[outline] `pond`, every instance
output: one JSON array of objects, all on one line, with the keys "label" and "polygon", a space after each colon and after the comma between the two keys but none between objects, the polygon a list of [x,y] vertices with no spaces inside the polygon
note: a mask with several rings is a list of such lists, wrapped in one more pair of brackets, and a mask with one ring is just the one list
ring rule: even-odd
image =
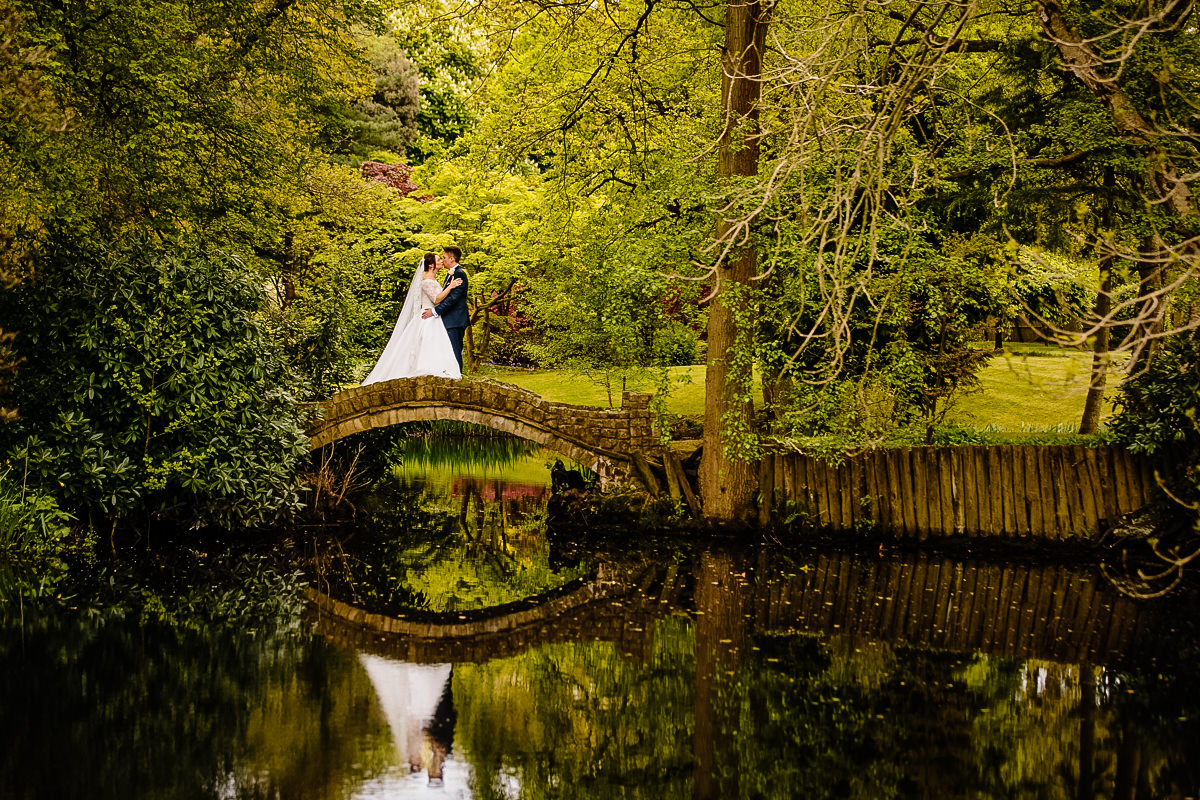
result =
[{"label": "pond", "polygon": [[1186,592],[1153,603],[1124,598],[1090,565],[872,549],[838,552],[653,535],[638,529],[614,540],[548,519],[550,455],[510,444],[408,441],[381,473],[367,517],[294,535],[290,548],[248,552],[231,572],[248,588],[227,598],[234,605],[301,583],[278,563],[299,565],[306,599],[241,616],[221,604],[230,586],[204,587],[208,552],[182,556],[199,591],[160,580],[141,592],[175,599],[113,611],[8,609],[0,636],[0,798],[826,798],[1142,798],[1195,796],[1200,785],[1200,685],[1193,677],[1198,648],[1195,598]]}]

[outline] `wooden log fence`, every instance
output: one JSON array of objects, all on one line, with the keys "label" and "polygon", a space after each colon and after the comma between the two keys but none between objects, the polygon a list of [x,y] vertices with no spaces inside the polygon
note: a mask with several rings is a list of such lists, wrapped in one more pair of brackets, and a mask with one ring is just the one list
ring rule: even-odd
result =
[{"label": "wooden log fence", "polygon": [[758,473],[766,507],[809,527],[835,531],[874,530],[917,539],[954,535],[1060,539],[1092,536],[1115,525],[1121,516],[1144,507],[1159,493],[1151,461],[1120,448],[1067,445],[1001,445],[993,446],[917,447],[863,451],[837,463],[798,453],[766,455]]}]

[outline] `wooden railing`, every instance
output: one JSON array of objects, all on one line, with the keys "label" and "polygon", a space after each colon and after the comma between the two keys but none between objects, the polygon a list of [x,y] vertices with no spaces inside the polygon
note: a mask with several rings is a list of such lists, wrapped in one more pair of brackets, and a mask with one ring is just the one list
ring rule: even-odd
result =
[{"label": "wooden railing", "polygon": [[764,504],[813,527],[831,530],[885,530],[897,535],[918,538],[953,535],[1064,538],[1092,535],[1114,525],[1121,516],[1144,506],[1159,492],[1150,461],[1115,447],[1000,445],[994,446],[920,447],[864,451],[834,463],[798,453],[767,455],[760,474]]}]

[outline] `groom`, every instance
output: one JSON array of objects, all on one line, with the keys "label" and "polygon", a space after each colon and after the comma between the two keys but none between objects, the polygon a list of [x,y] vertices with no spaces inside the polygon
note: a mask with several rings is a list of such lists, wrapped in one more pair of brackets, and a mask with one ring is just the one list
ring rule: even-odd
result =
[{"label": "groom", "polygon": [[459,264],[463,252],[456,246],[451,245],[444,248],[441,261],[448,271],[442,286],[457,277],[463,282],[450,291],[446,298],[432,309],[426,309],[421,316],[427,318],[436,315],[441,318],[445,327],[461,371],[463,367],[462,354],[464,332],[469,323],[469,316],[467,307],[468,287],[468,276]]}]

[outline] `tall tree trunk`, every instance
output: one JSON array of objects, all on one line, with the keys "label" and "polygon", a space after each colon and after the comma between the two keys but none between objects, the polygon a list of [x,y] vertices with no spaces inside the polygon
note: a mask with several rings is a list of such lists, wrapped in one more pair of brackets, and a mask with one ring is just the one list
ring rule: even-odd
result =
[{"label": "tall tree trunk", "polygon": [[1101,322],[1095,336],[1093,348],[1093,358],[1090,382],[1079,431],[1080,434],[1095,434],[1098,429],[1108,370],[1111,333],[1107,318],[1111,309],[1111,259],[1107,257],[1100,267],[1101,281],[1096,300],[1094,313]]},{"label": "tall tree trunk", "polygon": [[[1091,377],[1079,431],[1080,434],[1094,434],[1098,429],[1108,370],[1111,333],[1109,317],[1111,305],[1113,246],[1106,246],[1101,256],[1099,265],[1100,279],[1094,310],[1098,325],[1094,343]],[[1101,222],[1104,232],[1111,237],[1114,218],[1115,171],[1109,165],[1105,171],[1104,183],[1106,196]]]},{"label": "tall tree trunk", "polygon": [[[710,518],[729,521],[751,520],[755,473],[748,462],[726,452],[726,429],[729,425],[748,431],[753,423],[753,407],[747,392],[738,396],[750,382],[751,360],[732,358],[734,351],[751,347],[754,327],[745,320],[754,316],[748,308],[735,309],[735,304],[749,302],[750,284],[758,266],[756,248],[746,244],[731,250],[717,267],[707,322],[708,363],[705,381],[706,392],[703,453],[700,471],[700,484],[704,514]],[[763,47],[774,0],[727,0],[722,64],[724,73],[722,90],[725,125],[719,143],[718,177],[756,176],[759,156],[757,116],[757,104],[761,94],[761,67]],[[729,221],[721,220],[716,231],[718,243],[731,236]]]},{"label": "tall tree trunk", "polygon": [[1160,237],[1155,233],[1146,237],[1139,251],[1137,266],[1139,278],[1139,298],[1136,321],[1131,332],[1134,355],[1130,373],[1135,375],[1145,370],[1159,348],[1167,303],[1162,291],[1167,251]]}]

